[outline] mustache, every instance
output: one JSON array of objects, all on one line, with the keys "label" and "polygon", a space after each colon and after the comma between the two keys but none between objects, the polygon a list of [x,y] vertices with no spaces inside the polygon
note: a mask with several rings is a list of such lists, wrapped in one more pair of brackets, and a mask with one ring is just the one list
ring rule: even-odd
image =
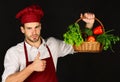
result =
[{"label": "mustache", "polygon": [[41,36],[38,34],[33,34],[30,36]]}]

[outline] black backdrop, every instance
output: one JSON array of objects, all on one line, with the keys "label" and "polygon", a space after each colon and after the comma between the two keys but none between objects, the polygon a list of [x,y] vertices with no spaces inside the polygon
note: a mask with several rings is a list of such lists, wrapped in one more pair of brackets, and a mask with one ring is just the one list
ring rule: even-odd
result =
[{"label": "black backdrop", "polygon": [[[68,25],[74,22],[79,18],[79,14],[82,13],[87,12],[91,12],[95,13],[96,17],[100,19],[104,25],[105,29],[107,30],[111,29],[115,29],[114,34],[116,35],[120,35],[119,32],[120,24],[119,18],[120,20],[119,4],[117,1],[113,0],[112,1],[108,0],[18,0],[1,0],[0,5],[0,32],[1,37],[0,41],[0,77],[2,74],[4,69],[3,64],[4,60],[4,56],[6,52],[7,49],[12,46],[23,40],[23,36],[20,31],[19,28],[18,22],[15,18],[15,14],[21,9],[33,3],[37,3],[40,4],[43,9],[45,13],[45,15],[42,21],[43,23],[42,35],[45,39],[46,38],[50,36],[53,36],[59,39],[63,40],[63,33],[67,31],[66,30]],[[119,53],[120,55],[119,45],[119,41],[117,44],[113,46],[115,53],[111,52],[110,50],[104,51],[100,53],[83,53],[71,54],[59,59],[58,61],[57,72],[59,82],[109,82],[119,82],[120,66],[120,60]]]}]

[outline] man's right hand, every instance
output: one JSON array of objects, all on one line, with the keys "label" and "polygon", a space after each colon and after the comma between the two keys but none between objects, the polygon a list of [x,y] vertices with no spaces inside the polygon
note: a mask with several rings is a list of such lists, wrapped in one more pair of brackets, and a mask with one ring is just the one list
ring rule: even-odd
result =
[{"label": "man's right hand", "polygon": [[92,28],[95,21],[95,14],[93,13],[83,13],[85,14],[81,14],[80,16],[85,23],[86,21],[86,28],[90,28],[91,29]]},{"label": "man's right hand", "polygon": [[40,52],[38,52],[38,53],[34,60],[32,64],[31,63],[33,71],[41,72],[45,70],[46,66],[46,61],[45,60],[41,60],[40,57]]}]

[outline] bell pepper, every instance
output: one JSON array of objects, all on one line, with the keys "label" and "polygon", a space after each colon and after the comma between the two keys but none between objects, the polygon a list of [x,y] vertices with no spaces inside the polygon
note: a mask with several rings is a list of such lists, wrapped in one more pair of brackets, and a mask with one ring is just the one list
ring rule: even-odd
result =
[{"label": "bell pepper", "polygon": [[101,25],[98,26],[93,29],[93,34],[98,35],[103,33],[103,30]]}]

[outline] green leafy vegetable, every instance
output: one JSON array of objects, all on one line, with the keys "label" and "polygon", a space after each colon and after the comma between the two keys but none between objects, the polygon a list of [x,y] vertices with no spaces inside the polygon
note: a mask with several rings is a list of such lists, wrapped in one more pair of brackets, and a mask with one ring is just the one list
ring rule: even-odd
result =
[{"label": "green leafy vegetable", "polygon": [[83,31],[83,33],[84,33],[88,36],[93,35],[93,31],[91,29],[87,28],[86,27]]},{"label": "green leafy vegetable", "polygon": [[82,37],[82,34],[81,33],[79,24],[75,23],[68,26],[68,31],[67,32],[63,34],[64,40],[66,43],[73,45],[79,45],[84,41]]},{"label": "green leafy vegetable", "polygon": [[112,44],[116,44],[117,41],[120,41],[120,37],[116,36],[112,34],[110,34],[108,33],[114,30],[110,30],[108,31],[107,31],[102,34],[97,36],[96,39],[96,40],[102,44],[103,45],[103,49],[106,50],[109,48],[113,51],[112,48]]}]

